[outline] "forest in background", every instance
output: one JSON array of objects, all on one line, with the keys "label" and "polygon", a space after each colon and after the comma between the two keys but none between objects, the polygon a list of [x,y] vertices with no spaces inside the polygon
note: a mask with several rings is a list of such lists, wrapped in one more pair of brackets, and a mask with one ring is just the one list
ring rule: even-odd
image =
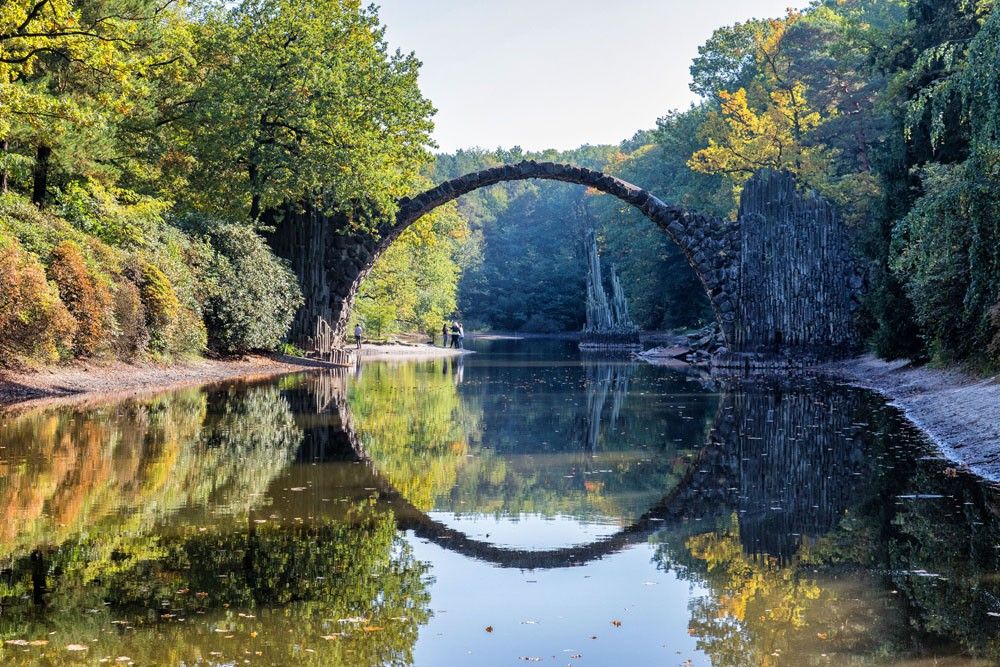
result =
[{"label": "forest in background", "polygon": [[[0,359],[7,365],[88,357],[136,358],[273,348],[280,343],[300,297],[292,276],[263,241],[262,214],[290,202],[316,204],[367,221],[394,214],[395,200],[445,178],[524,158],[557,160],[608,171],[675,203],[718,216],[733,216],[741,186],[757,168],[785,169],[839,206],[867,269],[868,293],[860,326],[872,350],[888,358],[904,356],[996,368],[1000,355],[1000,228],[994,203],[1000,191],[1000,16],[991,0],[817,0],[804,11],[722,27],[714,32],[691,65],[692,89],[701,100],[689,109],[673,111],[622,144],[529,154],[517,148],[432,155],[432,104],[419,93],[417,57],[389,51],[376,9],[352,0],[314,0],[306,13],[292,0],[10,0],[0,7],[0,294]],[[584,235],[596,229],[602,252],[621,276],[638,322],[647,330],[691,326],[710,320],[705,298],[679,252],[649,223],[611,198],[560,183],[522,182],[477,191],[415,226],[384,256],[361,288],[355,317],[371,332],[433,331],[455,314],[472,326],[528,331],[579,330],[584,312]]]}]

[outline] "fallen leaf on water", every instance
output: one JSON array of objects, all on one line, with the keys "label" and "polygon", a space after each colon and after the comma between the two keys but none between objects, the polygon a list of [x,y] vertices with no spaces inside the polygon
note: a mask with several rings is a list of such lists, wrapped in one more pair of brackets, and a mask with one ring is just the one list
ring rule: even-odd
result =
[{"label": "fallen leaf on water", "polygon": [[354,623],[352,624],[366,623],[369,619],[362,617],[346,617],[348,618],[339,619],[339,623]]},{"label": "fallen leaf on water", "polygon": [[611,621],[611,623],[615,628],[621,627],[622,623],[620,620],[615,619]]},{"label": "fallen leaf on water", "polygon": [[384,629],[382,626],[365,626],[364,625],[363,630],[367,632],[371,632],[380,631]]},{"label": "fallen leaf on water", "polygon": [[66,650],[71,651],[85,651],[89,649],[86,645],[78,644],[70,644],[66,646]]},{"label": "fallen leaf on water", "polygon": [[820,640],[827,640],[828,638],[828,633],[823,632],[819,632],[818,631],[817,636]]},{"label": "fallen leaf on water", "polygon": [[11,640],[7,640],[3,643],[11,645],[20,646],[28,645],[28,640],[22,639],[15,639]]},{"label": "fallen leaf on water", "polygon": [[249,633],[250,637],[254,638],[258,636],[258,635],[257,631],[252,631]]},{"label": "fallen leaf on water", "polygon": [[321,636],[321,638],[328,641],[340,639],[339,638],[341,635],[338,633],[334,634]]},{"label": "fallen leaf on water", "polygon": [[494,629],[493,626],[489,625],[491,626],[486,626],[485,631],[488,633],[492,633]]},{"label": "fallen leaf on water", "polygon": [[292,487],[288,490],[297,492],[299,491],[303,491],[306,490],[307,487]]},{"label": "fallen leaf on water", "polygon": [[32,646],[43,646],[49,644],[48,640],[32,640],[32,641],[28,643]]}]

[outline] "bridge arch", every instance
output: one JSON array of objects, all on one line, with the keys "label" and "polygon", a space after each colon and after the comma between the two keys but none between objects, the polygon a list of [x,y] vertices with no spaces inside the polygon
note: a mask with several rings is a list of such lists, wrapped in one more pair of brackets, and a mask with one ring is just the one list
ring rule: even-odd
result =
[{"label": "bridge arch", "polygon": [[697,455],[687,462],[686,471],[674,486],[640,516],[611,535],[578,545],[540,550],[504,546],[474,538],[433,518],[417,507],[382,473],[362,442],[354,421],[346,392],[345,375],[333,371],[318,376],[320,384],[325,384],[322,403],[317,402],[317,411],[336,414],[339,427],[336,440],[349,452],[351,460],[366,466],[371,477],[371,487],[380,501],[392,508],[398,529],[412,531],[414,535],[449,551],[506,569],[555,569],[581,566],[617,553],[631,546],[646,541],[654,532],[694,521],[704,521],[706,526],[733,506],[735,494],[730,481],[734,478],[734,461],[726,453],[725,443],[732,439],[736,426],[724,399],[716,409],[714,423]]},{"label": "bridge arch", "polygon": [[302,285],[306,303],[293,322],[292,339],[311,335],[318,315],[330,322],[338,339],[343,340],[358,289],[382,253],[414,222],[430,211],[469,192],[501,182],[534,179],[563,181],[597,189],[633,206],[663,230],[682,251],[709,298],[725,339],[727,351],[714,357],[713,365],[736,367],[778,367],[849,354],[859,345],[854,319],[864,289],[859,265],[853,258],[847,233],[833,206],[814,193],[802,191],[789,173],[762,170],[744,185],[737,219],[727,222],[670,205],[640,187],[595,170],[560,163],[528,161],[496,167],[454,178],[414,197],[401,199],[396,217],[378,226],[374,233],[359,230],[345,216],[332,217],[320,209],[307,207],[273,212],[268,222],[275,228],[270,240],[276,252],[290,261]]},{"label": "bridge arch", "polygon": [[[329,321],[340,338],[344,337],[359,287],[384,252],[413,223],[436,208],[474,190],[503,182],[533,179],[554,180],[590,187],[613,196],[633,206],[658,226],[679,246],[709,297],[718,320],[728,338],[735,315],[735,260],[739,245],[737,223],[725,222],[668,204],[640,187],[601,172],[582,167],[550,162],[523,161],[517,164],[489,168],[450,180],[411,198],[401,198],[395,219],[380,226],[375,235],[357,231],[330,235],[324,228],[318,212],[308,211],[299,215],[299,225],[311,228],[283,242],[291,248],[276,247],[279,253],[292,261],[294,269],[301,279],[326,268],[327,278],[321,290],[314,294],[307,288],[306,300],[323,301],[327,306],[319,314]],[[326,243],[331,246],[322,259],[298,263],[293,250],[316,243],[316,237],[330,236]],[[294,325],[299,336],[312,330],[315,313],[301,314]]]},{"label": "bridge arch", "polygon": [[738,225],[693,212],[666,203],[644,189],[616,177],[583,167],[551,162],[529,161],[489,168],[447,181],[417,196],[400,200],[395,223],[388,232],[380,250],[385,248],[419,218],[436,208],[474,190],[508,181],[535,179],[560,181],[586,186],[613,196],[634,207],[663,230],[682,251],[706,292],[725,335],[731,328],[735,307],[735,260],[739,247]]}]

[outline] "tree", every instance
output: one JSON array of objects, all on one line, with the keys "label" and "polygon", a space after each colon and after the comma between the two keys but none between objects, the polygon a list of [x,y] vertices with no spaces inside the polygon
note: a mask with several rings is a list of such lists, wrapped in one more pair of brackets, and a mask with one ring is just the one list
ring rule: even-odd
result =
[{"label": "tree", "polygon": [[[786,19],[753,23],[752,40],[745,33],[742,39],[751,50],[754,75],[748,85],[732,91],[718,90],[720,105],[719,111],[710,113],[701,131],[709,145],[692,155],[689,164],[692,169],[706,173],[728,175],[737,194],[746,180],[759,169],[789,170],[813,188],[827,184],[832,154],[827,146],[809,143],[809,134],[823,122],[823,115],[809,103],[806,84],[794,74],[785,41],[786,34],[802,19],[798,13],[790,12]],[[727,40],[720,45],[732,46]]]},{"label": "tree", "polygon": [[0,9],[0,101],[6,112],[0,115],[0,136],[4,141],[5,156],[0,171],[18,176],[29,163],[32,199],[39,207],[46,204],[53,167],[58,167],[68,177],[112,179],[138,166],[134,163],[143,155],[136,130],[140,126],[154,126],[155,105],[148,102],[157,83],[175,79],[187,63],[182,41],[173,34],[184,29],[181,0],[13,0]]},{"label": "tree", "polygon": [[417,88],[418,61],[412,55],[390,54],[374,8],[362,8],[357,0],[316,0],[305,5],[297,0],[245,0],[231,7],[224,3],[205,14],[205,42],[198,47],[205,74],[196,92],[192,112],[177,123],[176,147],[190,157],[189,181],[194,189],[182,199],[187,206],[236,222],[257,221],[265,209],[310,198],[346,214],[360,210],[377,216],[394,212],[395,199],[406,192],[420,165],[427,160],[432,108]]}]

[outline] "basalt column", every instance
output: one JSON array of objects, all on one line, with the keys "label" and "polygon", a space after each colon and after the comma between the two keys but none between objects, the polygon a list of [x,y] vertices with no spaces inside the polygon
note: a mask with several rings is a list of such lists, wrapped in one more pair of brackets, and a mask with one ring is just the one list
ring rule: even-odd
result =
[{"label": "basalt column", "polygon": [[275,253],[289,262],[299,281],[306,304],[296,314],[288,339],[297,343],[312,335],[318,315],[328,321],[339,337],[343,337],[354,301],[356,287],[376,251],[377,241],[370,235],[350,230],[349,220],[343,215],[329,215],[311,208],[295,208],[267,215],[267,222],[273,229],[268,240]]},{"label": "basalt column", "polygon": [[833,206],[815,194],[800,192],[792,176],[783,172],[761,171],[748,182],[743,192],[739,214],[740,246],[736,287],[736,316],[733,329],[732,352],[720,365],[766,365],[785,361],[836,357],[851,352],[858,344],[854,321],[861,284],[849,247],[846,231]]}]

